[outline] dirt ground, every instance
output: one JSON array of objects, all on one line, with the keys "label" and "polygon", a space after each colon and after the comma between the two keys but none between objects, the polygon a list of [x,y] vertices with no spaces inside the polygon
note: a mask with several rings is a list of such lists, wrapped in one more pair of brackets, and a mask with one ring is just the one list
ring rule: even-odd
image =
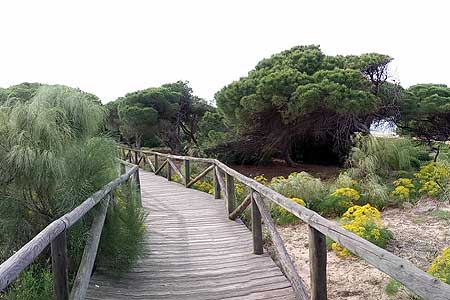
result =
[{"label": "dirt ground", "polygon": [[[450,246],[450,233],[449,229],[450,223],[450,206],[430,200],[425,200],[418,203],[415,207],[400,209],[390,209],[383,212],[382,216],[384,223],[393,234],[395,239],[390,242],[387,250],[403,258],[407,259],[423,270],[427,270],[434,258],[446,247]],[[330,300],[338,300],[342,299],[353,300],[401,300],[414,299],[408,291],[402,290],[394,296],[386,295],[385,288],[391,278],[358,258],[343,259],[338,257],[332,252],[328,252],[328,290]],[[307,225],[303,224],[279,226],[279,231],[285,242],[286,247],[302,277],[309,286],[309,262]]]},{"label": "dirt ground", "polygon": [[309,173],[314,176],[326,180],[334,178],[338,176],[339,172],[339,168],[336,166],[326,166],[311,164],[301,164],[297,167],[291,167],[287,166],[285,162],[281,160],[274,160],[271,164],[265,165],[229,165],[234,169],[239,172],[247,176],[252,178],[259,175],[263,175],[270,180],[272,178],[278,176],[287,176],[293,172],[300,172],[304,171]]}]

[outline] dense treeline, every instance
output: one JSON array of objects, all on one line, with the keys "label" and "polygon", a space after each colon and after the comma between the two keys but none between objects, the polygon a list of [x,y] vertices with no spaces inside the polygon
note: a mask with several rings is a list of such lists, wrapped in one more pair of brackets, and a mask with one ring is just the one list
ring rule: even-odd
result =
[{"label": "dense treeline", "polygon": [[193,152],[199,154],[218,157],[223,160],[241,163],[254,163],[268,161],[276,157],[284,159],[290,165],[300,162],[331,163],[344,163],[354,142],[351,138],[358,132],[368,135],[372,126],[384,121],[397,126],[398,132],[422,139],[434,148],[433,141],[447,141],[450,133],[450,88],[440,84],[421,84],[405,89],[398,83],[390,80],[389,65],[393,59],[387,55],[374,53],[345,56],[329,56],[324,54],[318,45],[295,47],[262,60],[244,77],[231,83],[215,94],[216,108],[194,95],[185,81],[130,93],[107,105],[110,110],[109,127],[124,141],[137,146],[164,146],[176,153]]}]

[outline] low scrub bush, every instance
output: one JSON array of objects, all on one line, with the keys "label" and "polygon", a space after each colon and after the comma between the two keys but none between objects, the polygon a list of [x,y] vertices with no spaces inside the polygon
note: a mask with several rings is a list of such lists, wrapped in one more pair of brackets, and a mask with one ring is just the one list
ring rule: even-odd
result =
[{"label": "low scrub bush", "polygon": [[31,265],[31,267],[22,273],[12,286],[8,292],[4,295],[4,299],[0,294],[0,299],[11,300],[44,300],[53,299],[53,277],[51,272],[47,267],[42,266],[36,265]]},{"label": "low scrub bush", "polygon": [[[370,203],[363,206],[356,205],[349,208],[343,215],[342,219],[340,220],[342,227],[352,232],[378,246],[382,248],[385,248],[388,242],[392,237],[392,235],[383,225],[380,212],[374,207],[370,206]],[[335,241],[332,245],[332,249],[341,257],[346,257],[351,256],[351,252],[337,243]]]},{"label": "low scrub bush", "polygon": [[347,187],[339,188],[332,193],[326,197],[315,206],[316,210],[323,215],[332,216],[339,216],[359,201],[361,197],[359,192],[352,188]]},{"label": "low scrub bush", "polygon": [[303,199],[308,207],[313,207],[320,202],[326,197],[328,193],[328,189],[326,185],[320,179],[316,178],[305,172],[297,173],[294,172],[287,177],[289,178],[277,177],[273,178],[270,184],[271,188],[289,198],[294,198],[292,197]]},{"label": "low scrub bush", "polygon": [[[271,210],[271,215],[276,224],[280,224],[282,225],[295,223],[299,221],[298,217],[297,217],[285,209],[278,205],[274,205]],[[304,200],[299,198],[293,197],[292,200],[298,204],[303,205],[301,206],[306,206],[306,204]]]},{"label": "low scrub bush", "polygon": [[450,164],[446,162],[431,162],[421,167],[419,171],[414,176],[419,180],[420,186],[419,193],[427,195],[431,197],[443,197],[447,196],[448,192],[448,187],[450,183]]},{"label": "low scrub bush", "polygon": [[450,284],[450,247],[445,249],[444,250],[441,255],[436,258],[427,272],[445,283]]}]

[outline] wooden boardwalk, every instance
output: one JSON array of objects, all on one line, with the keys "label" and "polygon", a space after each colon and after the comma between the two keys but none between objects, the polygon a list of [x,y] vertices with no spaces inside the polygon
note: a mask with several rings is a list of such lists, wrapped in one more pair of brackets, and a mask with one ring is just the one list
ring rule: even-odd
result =
[{"label": "wooden boardwalk", "polygon": [[147,232],[145,244],[145,254],[134,269],[119,279],[96,273],[91,280],[86,299],[116,299],[120,300],[149,299],[267,299],[295,299],[291,285],[268,255],[253,255],[252,234],[243,224],[228,220],[224,201],[215,199],[211,195],[191,189],[187,189],[183,186],[149,172],[141,171],[140,176],[143,206],[149,212],[146,220]]}]

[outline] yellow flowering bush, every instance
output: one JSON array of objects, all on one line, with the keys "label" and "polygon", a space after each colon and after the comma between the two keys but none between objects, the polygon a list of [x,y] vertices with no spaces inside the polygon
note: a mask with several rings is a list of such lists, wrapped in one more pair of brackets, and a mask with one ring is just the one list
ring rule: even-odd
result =
[{"label": "yellow flowering bush", "polygon": [[345,212],[357,202],[359,201],[361,197],[359,192],[353,188],[345,187],[343,188],[339,188],[334,192],[328,196],[318,205],[318,210],[322,215],[338,216]]},{"label": "yellow flowering bush", "polygon": [[390,196],[394,199],[397,204],[400,204],[406,201],[410,201],[411,197],[411,195],[414,191],[415,187],[413,183],[412,179],[406,178],[399,178],[393,182],[395,189],[391,192]]},{"label": "yellow flowering bush", "polygon": [[432,275],[442,281],[448,284],[450,284],[450,247],[447,247],[442,253],[442,254],[435,259],[432,264],[428,271],[428,273]]},{"label": "yellow flowering bush", "polygon": [[440,195],[446,188],[450,181],[450,167],[447,163],[441,162],[432,162],[428,164],[423,166],[415,175],[419,181],[421,185],[419,192],[427,195],[431,197],[435,197]]},{"label": "yellow flowering bush", "polygon": [[255,179],[255,180],[262,184],[266,185],[270,182],[269,181],[264,175],[264,174],[260,175],[257,176],[253,178]]},{"label": "yellow flowering bush", "polygon": [[[271,213],[272,217],[277,224],[289,224],[294,223],[298,221],[298,218],[285,209],[278,205],[276,205],[272,208]],[[307,206],[304,200],[300,198],[294,197],[290,199],[299,204],[303,206]]]},{"label": "yellow flowering bush", "polygon": [[214,194],[214,188],[212,184],[206,181],[197,181],[192,187],[195,189],[211,194]]},{"label": "yellow flowering bush", "polygon": [[[392,237],[392,235],[383,225],[380,212],[369,204],[363,206],[355,205],[349,208],[343,215],[340,221],[343,228],[350,231],[367,240],[380,247],[385,248],[388,242]],[[351,255],[351,252],[335,242],[330,246],[340,257],[347,257]]]}]

